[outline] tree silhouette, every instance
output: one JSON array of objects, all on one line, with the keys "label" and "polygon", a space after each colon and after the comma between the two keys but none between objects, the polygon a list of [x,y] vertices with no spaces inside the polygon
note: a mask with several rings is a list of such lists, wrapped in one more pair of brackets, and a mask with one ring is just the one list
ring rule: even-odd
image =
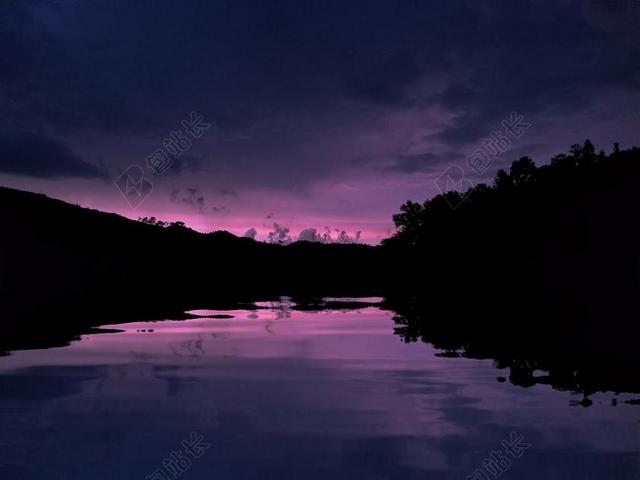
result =
[{"label": "tree silhouette", "polygon": [[621,152],[618,142],[614,144],[613,153],[609,156],[602,150],[597,155],[594,144],[588,139],[582,144],[576,143],[571,146],[568,154],[559,154],[553,157],[548,165],[538,167],[530,157],[525,156],[512,162],[509,170],[501,169],[496,172],[492,187],[481,183],[465,192],[450,191],[437,195],[422,204],[409,200],[400,207],[400,212],[392,216],[397,230],[394,236],[383,243],[389,245],[399,245],[403,244],[416,246],[429,244],[428,236],[444,226],[450,228],[451,221],[462,227],[465,218],[479,216],[495,215],[512,206],[521,205],[529,210],[544,207],[556,197],[560,198],[564,195],[563,190],[571,186],[575,193],[590,188],[586,185],[601,178],[610,178],[617,167],[614,160],[628,163],[630,158],[638,158],[638,148]]},{"label": "tree silhouette", "polygon": [[536,166],[534,161],[528,157],[522,157],[522,158],[512,163],[510,170],[510,174],[513,184],[517,186],[531,182],[534,178],[536,173]]},{"label": "tree silhouette", "polygon": [[396,227],[401,231],[406,231],[417,228],[420,223],[420,218],[424,207],[419,203],[408,201],[400,207],[400,213],[392,215],[393,221]]},{"label": "tree silhouette", "polygon": [[495,187],[501,190],[505,190],[509,189],[513,187],[513,179],[504,169],[499,169],[494,180]]}]

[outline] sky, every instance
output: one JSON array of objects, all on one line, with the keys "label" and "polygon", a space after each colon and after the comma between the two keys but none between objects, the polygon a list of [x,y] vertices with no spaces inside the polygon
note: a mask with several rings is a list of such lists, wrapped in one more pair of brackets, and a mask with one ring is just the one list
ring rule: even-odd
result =
[{"label": "sky", "polygon": [[589,137],[597,147],[609,152],[616,141],[624,147],[640,144],[640,0],[420,0],[387,1],[99,0],[0,0],[0,185],[40,192],[77,204],[134,218],[153,216],[166,221],[181,221],[201,232],[223,229],[260,238],[318,239],[330,232],[331,237],[377,243],[393,231],[392,216],[406,200],[424,201],[451,185],[489,183],[497,170],[526,154],[540,164]]}]

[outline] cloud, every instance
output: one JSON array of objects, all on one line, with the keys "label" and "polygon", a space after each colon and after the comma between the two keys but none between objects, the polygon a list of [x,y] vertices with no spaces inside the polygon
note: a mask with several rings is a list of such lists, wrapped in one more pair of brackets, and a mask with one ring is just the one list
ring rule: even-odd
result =
[{"label": "cloud", "polygon": [[257,230],[254,228],[249,228],[243,235],[243,237],[248,238],[254,239],[255,241],[257,234]]},{"label": "cloud", "polygon": [[352,238],[346,231],[342,230],[337,237],[335,241],[335,243],[349,244],[354,243],[358,243],[360,240],[362,231],[356,231],[355,235]]},{"label": "cloud", "polygon": [[223,206],[212,206],[211,208],[212,212],[221,214],[224,213],[228,213],[229,210],[228,209],[226,206],[222,205]]},{"label": "cloud", "polygon": [[184,190],[184,191],[178,188],[172,190],[170,197],[170,201],[174,203],[183,203],[191,206],[203,213],[205,209],[205,197],[201,194],[197,188],[188,188]]},{"label": "cloud", "polygon": [[354,236],[350,236],[345,230],[334,229],[336,236],[334,237],[331,232],[329,228],[325,227],[325,232],[322,237],[323,243],[328,243],[347,244],[358,243],[360,239],[361,235],[361,231],[357,231]]},{"label": "cloud", "polygon": [[[536,122],[536,136],[546,139],[589,129],[600,113],[632,106],[640,85],[637,2],[620,0],[564,0],[540,7],[536,0],[497,3],[484,0],[461,0],[453,2],[404,2],[391,6],[382,2],[288,2],[286,7],[257,2],[225,2],[223,16],[217,2],[184,2],[177,10],[169,0],[101,2],[23,0],[19,2],[0,2],[0,104],[3,108],[0,129],[42,128],[65,134],[65,141],[74,151],[104,154],[110,169],[121,168],[117,159],[140,158],[140,152],[150,152],[195,108],[220,128],[193,142],[192,156],[169,170],[170,176],[198,170],[213,192],[245,192],[251,188],[306,193],[326,181],[361,175],[376,184],[391,170],[400,176],[425,171],[444,159],[414,152],[466,151],[489,134],[513,110]],[[358,169],[356,164],[342,159],[371,156],[372,152],[394,163],[390,168]],[[632,142],[631,134],[619,136],[630,120],[615,116],[609,123],[612,133],[605,141]],[[403,135],[390,135],[389,125],[401,125]],[[555,119],[566,120],[567,129],[550,126]],[[264,204],[265,212],[281,207]],[[420,138],[428,130],[428,140],[406,140]],[[238,36],[239,26],[249,33]],[[48,165],[39,176],[49,175]]]},{"label": "cloud", "polygon": [[196,172],[202,170],[202,160],[196,157],[188,155],[182,154],[180,157],[171,157],[172,163],[171,167],[167,170],[166,174],[176,176],[186,172]]},{"label": "cloud", "polygon": [[[301,231],[297,237],[297,241],[304,241],[322,243],[333,243],[346,244],[359,243],[361,236],[361,231],[357,231],[353,236],[349,235],[345,230],[334,229],[333,231],[329,228],[325,227],[324,233],[320,234],[316,228],[308,228]],[[333,232],[334,233],[336,234],[334,238]]]},{"label": "cloud", "polygon": [[237,197],[238,195],[237,191],[236,191],[232,189],[222,188],[223,189],[219,189],[218,192],[220,195],[233,197]]},{"label": "cloud", "polygon": [[464,160],[464,155],[457,152],[445,152],[440,154],[430,153],[426,153],[411,155],[400,155],[392,165],[386,169],[392,171],[410,174],[420,172],[433,172],[446,165]]},{"label": "cloud", "polygon": [[640,2],[633,0],[586,0],[585,5],[585,16],[589,22],[598,28],[614,34],[623,36],[630,40],[636,40],[632,45],[636,48],[640,48],[637,41],[640,36],[640,32],[638,28],[640,21]]},{"label": "cloud", "polygon": [[394,104],[403,101],[406,88],[412,84],[420,78],[421,72],[414,56],[409,51],[400,51],[379,60],[375,63],[356,73],[346,83],[347,91],[353,98],[377,104]]},{"label": "cloud", "polygon": [[282,226],[277,223],[273,223],[273,231],[269,232],[267,236],[269,243],[284,244],[291,243],[292,239],[289,228]]},{"label": "cloud", "polygon": [[64,177],[107,178],[106,172],[93,165],[82,160],[72,150],[62,143],[56,140],[37,133],[27,132],[4,131],[0,133],[0,172],[45,178]]},{"label": "cloud", "polygon": [[297,237],[297,241],[319,242],[322,240],[322,236],[318,234],[317,229],[313,228],[308,228],[301,231]]}]

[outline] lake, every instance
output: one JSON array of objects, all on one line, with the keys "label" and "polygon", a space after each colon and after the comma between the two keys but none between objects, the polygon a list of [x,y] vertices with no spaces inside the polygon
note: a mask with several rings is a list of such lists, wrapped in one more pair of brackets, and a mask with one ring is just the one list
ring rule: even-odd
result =
[{"label": "lake", "polygon": [[191,310],[192,319],[177,321],[138,322],[106,326],[119,332],[88,334],[65,347],[17,351],[0,358],[0,479],[19,479],[339,479],[640,479],[640,407],[632,394],[597,393],[589,396],[588,408],[582,396],[541,384],[527,389],[505,381],[505,371],[496,368],[493,361],[445,356],[426,342],[407,343],[397,334],[394,313],[377,306],[374,298],[360,305],[299,310],[289,299],[273,302],[263,302],[230,310]]}]

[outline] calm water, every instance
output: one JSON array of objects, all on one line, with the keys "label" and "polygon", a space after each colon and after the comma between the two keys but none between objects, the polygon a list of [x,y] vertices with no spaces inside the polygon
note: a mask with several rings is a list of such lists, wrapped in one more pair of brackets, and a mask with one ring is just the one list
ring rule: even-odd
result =
[{"label": "calm water", "polygon": [[422,343],[406,344],[393,333],[393,313],[370,307],[359,310],[306,312],[294,311],[287,303],[261,304],[259,310],[199,311],[198,315],[226,314],[232,317],[115,325],[124,332],[89,335],[65,348],[16,352],[0,359],[0,479],[328,479],[487,479],[640,479],[640,406],[624,404],[625,395],[618,395],[618,406],[611,406],[612,394],[594,395],[592,407],[571,406],[581,398],[543,386],[525,389],[495,380],[505,373],[495,369],[490,361],[438,357],[432,346]]}]

